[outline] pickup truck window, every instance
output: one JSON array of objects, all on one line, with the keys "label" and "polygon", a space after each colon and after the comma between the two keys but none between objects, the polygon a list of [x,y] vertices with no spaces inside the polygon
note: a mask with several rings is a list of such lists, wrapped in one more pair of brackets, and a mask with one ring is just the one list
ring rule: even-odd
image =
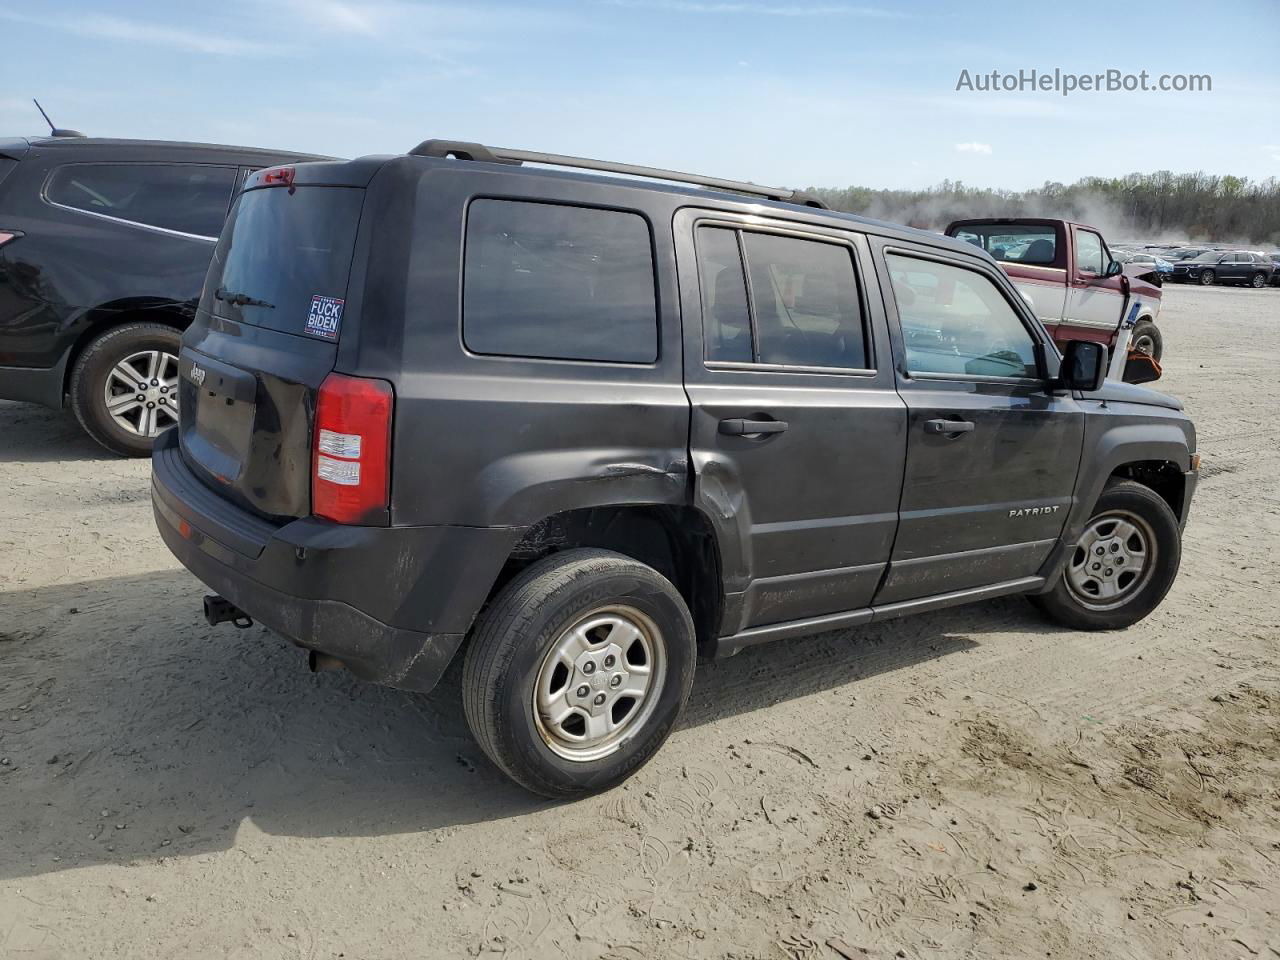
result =
[{"label": "pickup truck window", "polygon": [[1102,276],[1104,263],[1104,247],[1102,239],[1098,234],[1085,230],[1077,230],[1077,247],[1076,251],[1078,272]]},{"label": "pickup truck window", "polygon": [[1049,225],[1003,224],[976,224],[958,229],[953,236],[982,248],[996,260],[1040,266],[1052,266],[1057,258],[1057,240],[1055,228]]},{"label": "pickup truck window", "polygon": [[[851,251],[846,245],[759,232],[704,226],[697,231],[707,359],[778,365],[868,369],[864,323]],[[745,278],[739,248],[739,235],[747,266]]]},{"label": "pickup truck window", "polygon": [[995,284],[982,273],[929,260],[888,253],[887,259],[903,337],[909,374],[922,374],[1030,378],[1038,377],[1033,338]]}]

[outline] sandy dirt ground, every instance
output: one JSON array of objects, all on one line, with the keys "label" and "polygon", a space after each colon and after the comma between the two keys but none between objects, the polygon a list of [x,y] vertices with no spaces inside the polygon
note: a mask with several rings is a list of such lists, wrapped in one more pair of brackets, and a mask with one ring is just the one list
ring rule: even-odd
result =
[{"label": "sandy dirt ground", "polygon": [[1172,288],[1165,295],[1166,389],[1182,397],[1196,420],[1206,467],[1188,528],[1181,575],[1166,603],[1145,622],[1123,633],[1079,634],[1045,624],[1018,598],[759,648],[700,668],[687,719],[654,761],[623,787],[584,802],[556,804],[529,797],[494,771],[467,734],[454,685],[418,697],[306,671],[302,653],[259,629],[207,628],[199,613],[203,587],[173,561],[151,526],[147,464],[109,458],[79,433],[71,416],[0,403],[0,958],[377,958],[503,956],[515,958],[780,958],[1280,957],[1280,291]]}]

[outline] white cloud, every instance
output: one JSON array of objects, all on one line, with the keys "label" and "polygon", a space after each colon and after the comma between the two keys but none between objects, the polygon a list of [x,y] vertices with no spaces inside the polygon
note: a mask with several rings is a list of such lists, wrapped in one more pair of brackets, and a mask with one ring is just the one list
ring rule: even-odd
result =
[{"label": "white cloud", "polygon": [[375,35],[378,31],[377,17],[369,8],[361,9],[356,5],[338,0],[292,0],[292,6],[310,23],[342,32],[354,32],[366,35]]},{"label": "white cloud", "polygon": [[0,19],[103,39],[155,45],[183,51],[224,56],[262,56],[281,52],[281,47],[203,31],[180,29],[107,15],[91,14],[77,17],[49,18],[21,14],[10,11],[0,11]]},{"label": "white cloud", "polygon": [[955,143],[955,151],[963,153],[969,153],[985,155],[992,155],[992,148],[990,144],[974,142]]}]

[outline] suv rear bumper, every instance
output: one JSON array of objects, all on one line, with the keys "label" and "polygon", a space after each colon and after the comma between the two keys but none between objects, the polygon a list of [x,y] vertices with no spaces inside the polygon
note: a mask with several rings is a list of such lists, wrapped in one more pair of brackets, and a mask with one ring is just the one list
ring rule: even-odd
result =
[{"label": "suv rear bumper", "polygon": [[153,450],[152,499],[156,524],[166,544],[183,565],[208,586],[251,617],[300,646],[336,657],[360,678],[409,690],[430,691],[452,659],[521,532],[516,528],[346,526],[306,517],[279,526],[245,511],[202,484],[182,460],[176,429],[160,435]]}]

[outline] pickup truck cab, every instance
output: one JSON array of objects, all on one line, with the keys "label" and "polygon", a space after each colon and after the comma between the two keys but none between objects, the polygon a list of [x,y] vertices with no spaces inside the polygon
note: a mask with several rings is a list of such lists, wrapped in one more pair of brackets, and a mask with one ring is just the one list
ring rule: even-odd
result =
[{"label": "pickup truck cab", "polygon": [[793,191],[597,160],[428,140],[406,155],[311,163],[253,173],[234,205],[180,353],[179,426],[160,435],[152,457],[154,518],[169,549],[216,594],[205,599],[209,622],[256,620],[309,651],[313,668],[342,667],[367,680],[424,692],[460,657],[463,710],[481,748],[509,776],[537,793],[563,798],[606,789],[637,770],[672,730],[690,693],[697,656],[727,656],[748,647],[1003,595],[1028,594],[1050,618],[1079,629],[1123,629],[1154,610],[1173,582],[1198,463],[1193,425],[1174,398],[1106,378],[1106,346],[1076,339],[1061,354],[1005,273],[979,248],[944,236],[830,211]]},{"label": "pickup truck cab", "polygon": [[[979,246],[999,262],[1060,347],[1073,340],[1088,340],[1106,344],[1114,354],[1131,351],[1151,357],[1157,365],[1142,364],[1143,376],[1129,375],[1123,378],[1143,381],[1157,378],[1163,350],[1162,336],[1156,324],[1161,304],[1160,278],[1152,264],[1123,265],[1113,256],[1097,228],[1065,220],[1044,218],[989,218],[957,220],[948,225],[945,234]],[[1127,319],[1130,323],[1127,344],[1123,343]],[[1124,373],[1123,355],[1116,372]]]}]

